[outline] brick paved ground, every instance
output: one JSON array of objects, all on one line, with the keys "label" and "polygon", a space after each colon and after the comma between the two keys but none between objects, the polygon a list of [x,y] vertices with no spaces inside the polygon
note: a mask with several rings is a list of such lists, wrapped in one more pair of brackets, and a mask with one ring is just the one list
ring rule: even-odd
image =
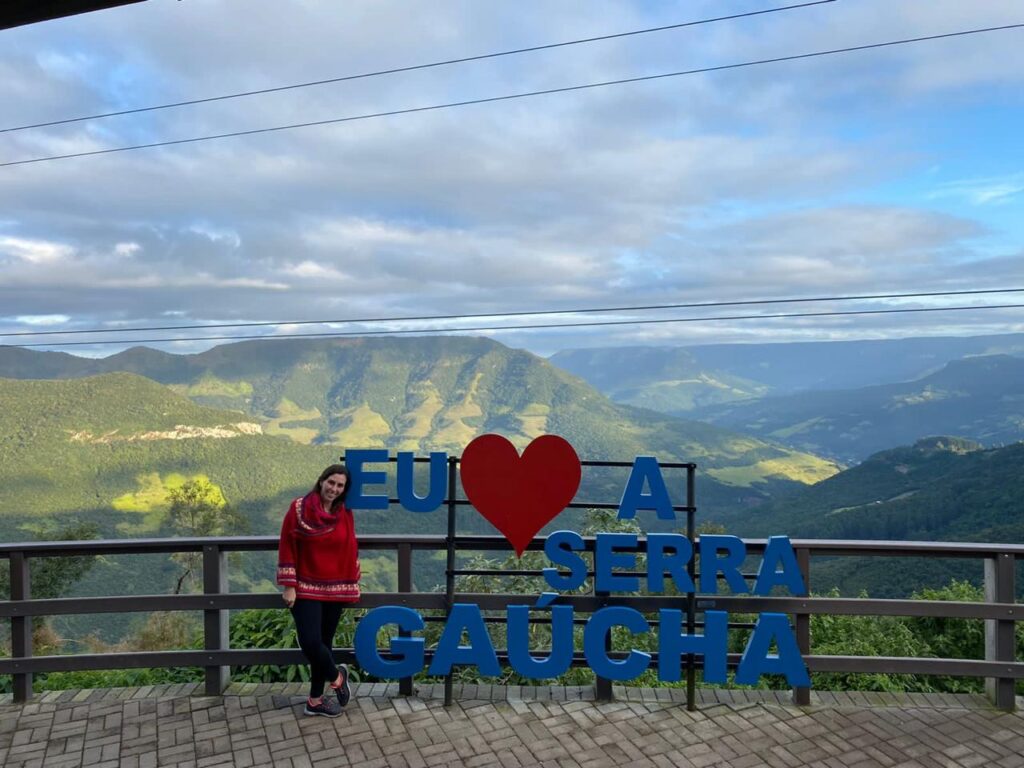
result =
[{"label": "brick paved ground", "polygon": [[455,706],[444,708],[439,687],[426,685],[414,698],[398,697],[393,686],[359,685],[347,710],[336,720],[303,717],[300,691],[291,686],[235,686],[223,697],[203,697],[191,686],[47,693],[25,706],[0,701],[0,764],[9,768],[154,768],[159,765],[198,768],[219,766],[300,768],[340,766],[379,767],[465,766],[469,768],[528,766],[687,766],[866,768],[870,766],[1024,768],[1024,715],[992,711],[977,697],[816,694],[813,706],[802,709],[787,704],[785,694],[701,690],[701,711],[689,713],[674,690],[617,689],[620,699],[610,704],[586,700],[589,689],[463,687]]}]

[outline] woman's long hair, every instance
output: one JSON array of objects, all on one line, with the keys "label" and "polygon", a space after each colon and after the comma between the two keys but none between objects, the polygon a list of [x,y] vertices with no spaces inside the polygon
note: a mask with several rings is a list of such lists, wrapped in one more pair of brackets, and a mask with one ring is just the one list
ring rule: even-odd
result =
[{"label": "woman's long hair", "polygon": [[343,504],[349,490],[351,483],[351,474],[347,467],[341,464],[332,464],[322,471],[317,480],[313,490],[318,496],[321,492],[322,484],[330,475],[341,474],[346,478],[346,482],[344,490],[332,502],[330,511],[333,513],[337,508]]}]

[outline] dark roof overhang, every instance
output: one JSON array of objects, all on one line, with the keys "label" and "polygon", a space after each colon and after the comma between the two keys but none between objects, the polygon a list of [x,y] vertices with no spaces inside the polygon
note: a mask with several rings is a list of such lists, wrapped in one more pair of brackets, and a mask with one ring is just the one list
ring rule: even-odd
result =
[{"label": "dark roof overhang", "polygon": [[33,23],[140,2],[145,0],[3,0],[0,4],[0,30]]}]

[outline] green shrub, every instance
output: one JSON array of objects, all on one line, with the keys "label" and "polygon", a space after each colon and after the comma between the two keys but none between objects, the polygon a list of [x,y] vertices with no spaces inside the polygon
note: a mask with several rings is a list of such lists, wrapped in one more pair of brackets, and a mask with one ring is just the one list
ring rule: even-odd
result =
[{"label": "green shrub", "polygon": [[[230,628],[230,644],[232,648],[274,649],[287,648],[298,648],[298,640],[291,614],[284,609],[259,609],[239,612],[231,617]],[[282,666],[266,664],[233,666],[231,677],[233,682],[260,683],[309,681],[309,668],[306,664]],[[353,647],[357,611],[343,610],[335,638],[335,647]],[[351,680],[358,683],[360,677],[358,670],[352,669]]]}]

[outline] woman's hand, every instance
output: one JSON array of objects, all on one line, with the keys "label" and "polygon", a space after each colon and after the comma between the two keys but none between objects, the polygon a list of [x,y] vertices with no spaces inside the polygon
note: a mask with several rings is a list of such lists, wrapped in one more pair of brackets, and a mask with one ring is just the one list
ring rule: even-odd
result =
[{"label": "woman's hand", "polygon": [[295,587],[287,586],[282,593],[282,597],[287,607],[291,608],[295,604],[296,598],[296,591]]}]

